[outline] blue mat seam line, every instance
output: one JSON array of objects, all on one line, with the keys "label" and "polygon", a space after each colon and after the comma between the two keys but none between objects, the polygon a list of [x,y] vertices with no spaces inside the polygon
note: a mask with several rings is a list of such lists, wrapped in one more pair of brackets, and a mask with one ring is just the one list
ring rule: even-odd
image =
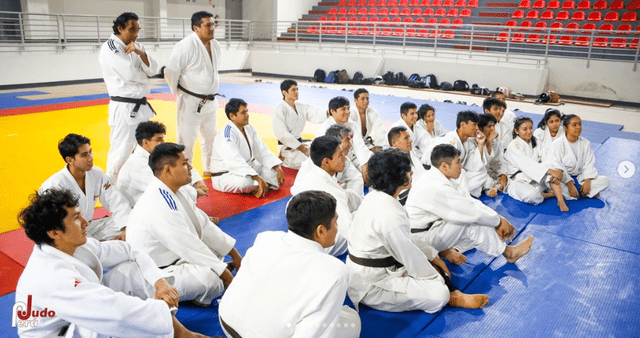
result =
[{"label": "blue mat seam line", "polygon": [[543,232],[549,234],[555,235],[560,237],[578,241],[606,248],[614,249],[615,250],[632,254],[636,255],[640,255],[640,253],[626,250],[610,246],[592,242],[581,239],[568,236],[559,234],[541,229],[532,229],[532,231],[538,231]]}]

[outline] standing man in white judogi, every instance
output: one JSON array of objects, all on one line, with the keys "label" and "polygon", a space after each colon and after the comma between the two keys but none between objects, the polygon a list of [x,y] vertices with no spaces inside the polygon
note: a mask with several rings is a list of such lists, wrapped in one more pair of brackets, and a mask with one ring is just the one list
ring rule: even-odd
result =
[{"label": "standing man in white judogi", "polygon": [[307,121],[318,124],[321,123],[327,119],[326,111],[320,108],[305,103],[297,102],[299,95],[297,82],[293,80],[285,80],[280,84],[280,89],[283,96],[283,100],[275,106],[272,116],[272,124],[274,133],[279,145],[279,157],[283,162],[283,166],[294,169],[299,169],[301,164],[308,158],[310,140],[302,140],[302,132]]},{"label": "standing man in white judogi", "polygon": [[[131,209],[127,200],[110,179],[101,169],[93,165],[93,155],[90,140],[83,136],[76,134],[69,134],[59,142],[58,147],[60,154],[66,163],[65,167],[47,179],[41,186],[39,190],[41,193],[50,188],[70,189],[79,199],[79,204],[83,217],[90,223],[87,229],[89,236],[99,240],[116,239],[125,240],[124,230],[127,225]],[[111,212],[113,216],[92,220],[98,198],[107,211]]]},{"label": "standing man in white judogi", "polygon": [[219,70],[221,58],[220,46],[214,38],[215,27],[212,13],[201,11],[193,14],[191,20],[191,27],[193,32],[175,45],[167,65],[164,71],[164,76],[172,93],[176,94],[177,112],[177,143],[185,145],[185,154],[190,161],[192,160],[195,141],[199,133],[202,150],[203,172],[204,178],[210,176],[211,172],[210,166],[214,141],[216,134],[216,110],[219,104],[215,98],[219,87]]},{"label": "standing man in white judogi", "polygon": [[228,193],[240,193],[251,194],[258,198],[264,197],[269,190],[277,190],[284,182],[284,173],[281,167],[282,162],[271,152],[254,129],[249,123],[249,116],[246,102],[242,99],[232,98],[225,107],[225,112],[230,121],[225,126],[222,132],[216,138],[211,167],[213,171],[212,186],[216,190]]},{"label": "standing man in white judogi", "polygon": [[108,123],[111,128],[110,137],[110,146],[107,161],[106,173],[115,183],[119,171],[135,147],[136,142],[134,135],[137,124],[150,119],[154,113],[146,98],[150,93],[148,77],[156,74],[157,64],[146,51],[143,45],[136,42],[140,28],[137,15],[126,11],[113,21],[113,35],[102,45],[99,55],[99,61],[110,98]]},{"label": "standing man in white judogi", "polygon": [[386,131],[382,120],[377,111],[369,106],[370,100],[368,91],[364,88],[359,88],[354,91],[354,105],[350,109],[350,114],[349,119],[354,122],[359,128],[353,132],[359,131],[367,147],[374,152],[381,150],[389,146],[387,142]]},{"label": "standing man in white judogi", "polygon": [[[155,177],[138,201],[131,214],[127,237],[127,242],[149,255],[160,268],[172,274],[175,278],[174,285],[180,294],[181,300],[192,300],[197,306],[208,306],[214,298],[222,294],[224,290],[231,282],[233,277],[229,269],[239,269],[242,258],[234,247],[235,240],[218,228],[209,218],[180,188],[191,182],[191,167],[184,155],[184,146],[172,143],[164,143],[155,147],[149,158],[149,165],[152,169]],[[224,256],[230,256],[232,260],[230,264],[223,262]]]}]

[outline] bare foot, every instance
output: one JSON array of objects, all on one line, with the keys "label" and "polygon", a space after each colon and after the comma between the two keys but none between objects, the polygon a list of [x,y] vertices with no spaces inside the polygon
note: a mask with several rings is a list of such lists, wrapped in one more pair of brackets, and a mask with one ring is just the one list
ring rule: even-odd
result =
[{"label": "bare foot", "polygon": [[547,199],[555,196],[553,192],[542,192],[543,199]]},{"label": "bare foot", "polygon": [[596,194],[593,198],[599,198],[600,197],[600,193]]},{"label": "bare foot", "polygon": [[440,256],[452,263],[455,264],[459,265],[465,263],[467,259],[464,255],[457,251],[456,249],[450,248],[439,253]]},{"label": "bare foot", "polygon": [[191,300],[190,303],[198,307],[202,307],[206,308],[210,306],[210,304],[204,304],[199,302],[195,300]]},{"label": "bare foot", "polygon": [[486,192],[487,196],[492,197],[492,198],[497,196],[497,192],[498,192],[496,188],[494,188],[490,189],[490,190]]},{"label": "bare foot", "polygon": [[458,307],[472,309],[478,309],[483,307],[488,304],[488,296],[485,294],[465,294],[458,290],[456,290],[450,293],[450,299],[448,304],[454,307]]},{"label": "bare foot", "polygon": [[514,263],[520,258],[529,252],[534,238],[533,236],[529,236],[528,238],[517,245],[513,246],[507,246],[503,255],[509,263]]},{"label": "bare foot", "polygon": [[562,213],[563,212],[568,212],[569,210],[568,205],[567,207],[566,203],[562,202],[563,203],[558,202],[558,205]]},{"label": "bare foot", "polygon": [[209,215],[209,219],[212,220],[210,221],[217,225],[218,223],[219,225],[219,219],[218,217],[210,216]]}]

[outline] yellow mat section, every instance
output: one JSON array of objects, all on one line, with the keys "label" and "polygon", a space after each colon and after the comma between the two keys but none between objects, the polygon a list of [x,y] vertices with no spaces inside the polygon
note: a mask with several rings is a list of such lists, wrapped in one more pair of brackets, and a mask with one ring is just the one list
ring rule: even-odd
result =
[{"label": "yellow mat section", "polygon": [[[28,199],[49,176],[63,168],[65,164],[57,149],[58,141],[69,133],[81,134],[91,139],[94,156],[94,164],[105,170],[109,144],[108,105],[97,106],[4,117],[0,117],[0,152],[3,156],[0,162],[0,233],[19,228],[16,217],[19,211],[28,204]],[[176,113],[175,102],[151,99],[151,103],[158,115],[152,119],[164,123],[167,128],[166,141],[176,142]],[[270,114],[250,113],[250,122],[273,153],[277,153],[277,143],[273,134]],[[201,148],[197,140],[194,152],[193,166],[201,172],[202,168]],[[219,108],[217,112],[217,129],[220,130],[228,121],[223,109]],[[303,138],[311,138],[316,126],[307,124]],[[249,109],[251,113],[251,103]]]}]

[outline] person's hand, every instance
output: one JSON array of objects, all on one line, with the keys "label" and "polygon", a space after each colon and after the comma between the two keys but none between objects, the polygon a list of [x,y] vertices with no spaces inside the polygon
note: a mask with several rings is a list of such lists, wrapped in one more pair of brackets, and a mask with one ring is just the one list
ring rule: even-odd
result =
[{"label": "person's hand", "polygon": [[563,176],[563,171],[559,169],[550,169],[546,172],[554,178],[559,181],[562,180]]},{"label": "person's hand", "polygon": [[117,240],[126,241],[126,226],[121,233],[117,236],[113,238],[113,240]]},{"label": "person's hand", "polygon": [[[435,257],[434,260],[431,261],[431,263],[434,267],[439,267],[447,276],[451,277],[451,274],[448,268],[444,262],[443,260],[438,257]],[[438,270],[437,268],[435,269]]]},{"label": "person's hand", "polygon": [[141,56],[145,53],[141,50],[136,47],[134,40],[127,45],[125,47],[125,53],[127,54],[131,54],[129,53],[133,52]]},{"label": "person's hand", "polygon": [[582,185],[581,186],[581,195],[584,197],[588,195],[590,193],[591,189],[591,179],[586,179]]},{"label": "person's hand", "polygon": [[284,173],[282,169],[279,165],[275,166],[273,168],[277,173],[277,177],[278,185],[280,186],[284,183],[285,179],[285,177]]},{"label": "person's hand", "polygon": [[307,147],[303,144],[301,144],[297,149],[306,155],[309,156],[309,151],[308,147]]},{"label": "person's hand", "polygon": [[227,269],[225,269],[223,273],[220,276],[221,280],[222,279],[224,287],[226,288],[230,285],[234,278],[231,272]]},{"label": "person's hand", "polygon": [[154,298],[165,301],[169,307],[178,307],[179,299],[179,294],[176,288],[171,285],[163,278],[160,278],[154,285],[156,292]]},{"label": "person's hand", "polygon": [[575,198],[579,198],[579,194],[577,189],[573,181],[572,181],[567,184],[567,187],[569,191],[570,196]]},{"label": "person's hand", "polygon": [[366,163],[361,166],[361,172],[364,184],[366,185],[364,186],[368,186],[367,182],[368,174],[368,163]]},{"label": "person's hand", "polygon": [[435,123],[433,122],[435,121],[428,122],[430,121],[426,121],[426,123],[427,129],[430,134],[433,134],[434,130]]},{"label": "person's hand", "polygon": [[475,138],[478,145],[478,148],[482,148],[487,140],[486,136],[479,130],[478,130]]},{"label": "person's hand", "polygon": [[237,271],[240,269],[242,260],[242,256],[239,253],[235,248],[231,248],[233,249],[229,252],[229,256],[231,256],[232,260],[232,262],[231,262],[236,271]]},{"label": "person's hand", "polygon": [[499,135],[494,129],[489,136],[488,134],[487,140],[487,144],[492,144],[492,141],[496,139]]},{"label": "person's hand", "polygon": [[505,187],[506,187],[508,182],[507,180],[507,176],[503,174],[504,175],[500,175],[498,180],[498,184],[502,185],[501,186],[500,190],[504,191]]},{"label": "person's hand", "polygon": [[512,241],[514,240],[516,228],[505,218],[501,216],[500,217],[500,223],[495,229],[502,241],[509,239]]},{"label": "person's hand", "polygon": [[252,179],[258,183],[258,184],[255,189],[250,193],[257,198],[261,198],[267,194],[268,190],[268,186],[267,184],[260,176],[256,175],[257,176],[252,176]]},{"label": "person's hand", "polygon": [[372,149],[371,147],[371,151],[375,153],[376,152],[378,152],[382,150],[383,149],[379,146],[374,146]]},{"label": "person's hand", "polygon": [[199,181],[194,184],[194,188],[196,189],[198,198],[199,197],[202,196],[207,196],[209,191],[209,190],[204,181]]}]

